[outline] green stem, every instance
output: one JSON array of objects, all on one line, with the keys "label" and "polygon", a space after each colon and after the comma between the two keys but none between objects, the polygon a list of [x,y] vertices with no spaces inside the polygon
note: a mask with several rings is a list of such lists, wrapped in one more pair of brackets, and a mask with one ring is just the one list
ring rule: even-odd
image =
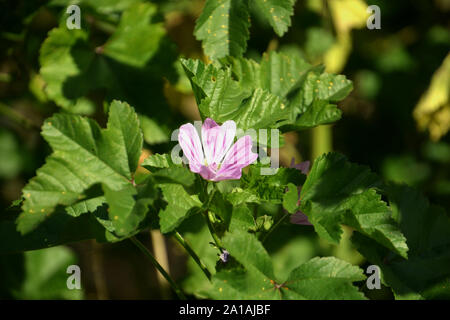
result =
[{"label": "green stem", "polygon": [[185,249],[201,269],[209,280],[211,281],[211,277],[212,277],[210,272],[205,265],[200,259],[196,253],[189,244],[181,235],[179,232],[176,232],[173,234],[175,238]]},{"label": "green stem", "polygon": [[175,282],[170,276],[158,262],[151,253],[139,240],[134,237],[131,237],[130,239],[152,263],[155,267],[168,282],[178,297],[178,298],[182,300],[186,300],[185,296],[179,287]]},{"label": "green stem", "polygon": [[284,214],[270,229],[263,237],[261,240],[262,243],[266,242],[265,241],[272,232],[287,218],[290,214],[288,213],[284,213]]},{"label": "green stem", "polygon": [[117,29],[113,22],[103,21],[96,17],[92,15],[88,15],[86,20],[91,25],[89,26],[94,27],[110,35],[114,33]]},{"label": "green stem", "polygon": [[209,195],[205,207],[204,214],[208,228],[213,239],[216,245],[220,252],[221,254],[223,250],[223,246],[215,230],[210,216],[209,211],[210,204],[213,198],[216,191],[216,186],[213,181],[213,189],[211,193]]},{"label": "green stem", "polygon": [[205,217],[207,225],[211,235],[212,236],[215,243],[221,254],[223,252],[224,248],[221,242],[221,241],[217,235],[217,234],[211,221],[210,216],[208,210],[206,210],[204,214],[205,214]]},{"label": "green stem", "polygon": [[23,42],[24,38],[25,38],[25,34],[23,33],[17,34],[10,32],[1,32],[0,35],[0,37],[5,39],[8,40],[16,42]]},{"label": "green stem", "polygon": [[18,124],[22,126],[26,129],[30,129],[32,128],[40,130],[39,126],[35,124],[35,123],[28,119],[18,112],[5,104],[1,102],[0,103],[0,114],[4,115]]}]

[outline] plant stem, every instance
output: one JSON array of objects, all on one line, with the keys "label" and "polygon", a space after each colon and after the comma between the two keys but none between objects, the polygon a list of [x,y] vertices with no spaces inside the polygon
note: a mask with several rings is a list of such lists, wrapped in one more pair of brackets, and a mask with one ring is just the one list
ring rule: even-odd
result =
[{"label": "plant stem", "polygon": [[176,232],[173,234],[175,238],[185,249],[201,269],[209,280],[211,281],[211,273],[200,259],[196,253],[189,244],[182,236],[179,232]]},{"label": "plant stem", "polygon": [[0,114],[2,114],[7,117],[11,120],[22,126],[26,129],[35,129],[40,130],[40,127],[30,120],[12,108],[1,102],[0,103]]},{"label": "plant stem", "polygon": [[210,218],[208,210],[207,209],[204,213],[207,225],[211,235],[214,241],[220,252],[221,253],[223,252],[223,248],[224,249],[220,239],[218,237]]},{"label": "plant stem", "polygon": [[204,214],[208,228],[213,239],[220,252],[221,254],[223,250],[223,248],[222,244],[215,230],[209,214],[209,207],[212,200],[216,191],[216,186],[213,182],[213,189],[211,193],[208,197],[205,207]]},{"label": "plant stem", "polygon": [[288,213],[284,213],[284,214],[272,227],[263,237],[261,240],[261,241],[263,244],[268,237],[273,231],[274,230],[291,214]]},{"label": "plant stem", "polygon": [[162,275],[168,282],[178,297],[178,298],[182,300],[186,300],[185,296],[179,287],[175,282],[154,257],[150,251],[137,239],[134,236],[130,238],[130,239],[152,263],[154,266]]}]

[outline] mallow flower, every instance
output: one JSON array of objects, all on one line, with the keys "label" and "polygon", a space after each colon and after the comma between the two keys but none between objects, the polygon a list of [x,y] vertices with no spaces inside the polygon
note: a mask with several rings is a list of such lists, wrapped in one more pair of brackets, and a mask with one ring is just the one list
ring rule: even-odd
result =
[{"label": "mallow flower", "polygon": [[184,154],[189,162],[189,167],[192,172],[198,173],[205,179],[211,181],[216,181],[234,179],[240,179],[243,168],[256,161],[258,155],[252,152],[252,140],[249,135],[243,136],[233,144],[236,133],[236,123],[231,120],[225,122],[220,126],[214,120],[207,118],[202,125],[200,138],[195,127],[190,123],[182,125],[179,131],[178,140]]}]

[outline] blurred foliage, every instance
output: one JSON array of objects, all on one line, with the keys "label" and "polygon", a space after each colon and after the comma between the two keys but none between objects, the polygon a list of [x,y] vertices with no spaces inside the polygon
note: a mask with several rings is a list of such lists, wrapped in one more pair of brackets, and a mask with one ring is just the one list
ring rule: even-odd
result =
[{"label": "blurred foliage", "polygon": [[83,291],[80,289],[69,290],[66,284],[67,279],[70,274],[66,273],[68,266],[77,264],[77,258],[71,250],[61,246],[34,251],[29,251],[21,254],[3,255],[0,256],[0,278],[1,282],[0,291],[0,298],[7,299],[83,299]]},{"label": "blurred foliage", "polygon": [[438,140],[449,131],[450,127],[450,53],[439,68],[434,74],[429,88],[421,98],[414,111],[414,115],[418,124],[422,129],[426,128],[429,130],[431,138],[434,140]]}]

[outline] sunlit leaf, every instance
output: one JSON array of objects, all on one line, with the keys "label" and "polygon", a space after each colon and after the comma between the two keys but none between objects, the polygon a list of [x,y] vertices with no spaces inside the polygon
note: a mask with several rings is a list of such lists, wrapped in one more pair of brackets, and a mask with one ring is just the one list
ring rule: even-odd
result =
[{"label": "sunlit leaf", "polygon": [[405,236],[409,249],[407,260],[389,251],[372,240],[362,235],[357,234],[352,237],[352,241],[356,244],[358,250],[372,263],[381,267],[383,282],[392,287],[397,299],[448,299],[450,295],[449,281],[450,277],[450,225],[450,220],[444,209],[429,204],[427,200],[417,191],[409,187],[397,185],[392,185],[387,188],[389,200],[393,211],[393,218],[399,223],[401,230]]},{"label": "sunlit leaf", "polygon": [[319,235],[332,242],[339,243],[342,232],[341,223],[345,224],[350,226],[388,248],[405,257],[408,249],[405,238],[394,220],[390,209],[373,187],[379,186],[379,178],[366,167],[348,162],[344,156],[334,153],[328,153],[316,159],[301,190],[301,211],[305,213]]},{"label": "sunlit leaf", "polygon": [[[73,115],[57,114],[44,123],[42,134],[53,149],[53,154],[47,158],[45,165],[38,170],[36,175],[23,190],[23,196],[25,200],[22,206],[23,211],[18,220],[18,228],[22,233],[26,233],[34,229],[54,211],[57,205],[70,205],[83,198],[83,192],[93,185],[99,183],[103,184],[108,191],[105,195],[107,202],[115,198],[115,192],[134,189],[132,185],[132,178],[137,166],[142,147],[142,135],[136,113],[129,105],[116,101],[111,104],[107,129],[102,129],[93,120]],[[127,213],[120,210],[114,212],[112,223],[122,228]]]}]

